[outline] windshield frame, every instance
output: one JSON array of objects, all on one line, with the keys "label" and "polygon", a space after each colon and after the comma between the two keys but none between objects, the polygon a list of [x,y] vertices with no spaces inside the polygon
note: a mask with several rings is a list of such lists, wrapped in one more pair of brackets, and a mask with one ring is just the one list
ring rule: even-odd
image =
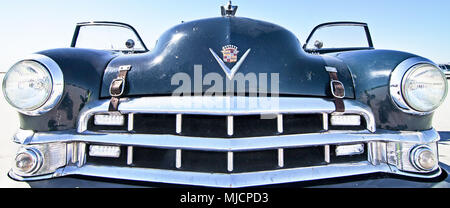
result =
[{"label": "windshield frame", "polygon": [[[374,47],[370,32],[367,23],[359,22],[342,21],[340,22],[330,22],[321,24],[316,26],[310,33],[305,43],[302,47],[304,51],[311,53],[320,53],[318,54],[344,51],[355,50],[359,50],[374,49]],[[307,49],[306,47],[316,31],[322,28],[328,27],[332,27],[335,26],[356,26],[363,27],[365,32],[367,41],[368,43],[368,47],[358,47],[338,48],[334,48],[312,49]]]},{"label": "windshield frame", "polygon": [[[92,22],[85,22],[77,23],[75,30],[70,47],[75,48],[77,42],[81,27],[90,26],[112,26],[125,28],[131,30],[136,36],[138,40],[142,45],[144,49],[144,51],[133,51],[136,52],[140,52],[144,53],[149,51],[144,42],[135,28],[128,24],[119,22],[101,21],[94,21]],[[127,52],[127,50],[123,51],[121,52]]]}]

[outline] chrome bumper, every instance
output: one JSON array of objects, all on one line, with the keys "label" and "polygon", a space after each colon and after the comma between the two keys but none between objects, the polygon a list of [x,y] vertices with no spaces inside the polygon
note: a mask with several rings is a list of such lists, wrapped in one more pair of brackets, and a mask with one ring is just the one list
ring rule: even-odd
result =
[{"label": "chrome bumper", "polygon": [[[389,158],[401,154],[408,154],[411,148],[419,144],[435,145],[439,140],[439,136],[435,130],[420,132],[393,132],[385,131],[374,134],[368,132],[364,133],[348,134],[332,133],[299,135],[276,138],[257,138],[235,139],[231,141],[206,138],[180,138],[176,136],[157,136],[153,137],[143,136],[101,135],[94,134],[90,135],[82,135],[61,132],[56,134],[34,134],[30,137],[21,140],[30,142],[24,146],[37,146],[58,143],[66,144],[67,149],[63,153],[53,152],[56,154],[48,157],[60,157],[64,159],[66,166],[58,167],[50,174],[34,176],[21,176],[11,171],[10,176],[16,180],[25,181],[39,180],[72,175],[81,175],[130,180],[179,184],[218,187],[242,187],[264,185],[332,178],[382,172],[421,178],[434,178],[441,174],[440,168],[431,173],[415,173],[403,170],[412,170],[408,161],[392,162],[399,159]],[[129,146],[136,145],[154,147],[193,149],[197,148],[228,152],[272,148],[285,148],[302,146],[340,144],[351,144],[360,142],[367,143],[369,159],[365,162],[342,164],[334,164],[312,167],[232,174],[207,173],[141,168],[85,165],[86,151],[81,151],[80,147],[87,143],[106,144],[120,144]],[[75,152],[73,147],[78,147],[79,151]]]},{"label": "chrome bumper", "polygon": [[[345,100],[347,112],[362,115],[367,121],[367,130],[361,131],[328,131],[320,133],[228,139],[192,137],[176,135],[142,135],[127,133],[99,133],[86,131],[87,118],[99,112],[107,112],[107,101],[95,103],[85,108],[80,117],[78,130],[62,132],[38,133],[20,130],[13,139],[24,148],[31,147],[38,149],[44,153],[45,169],[30,175],[20,174],[14,171],[10,171],[10,176],[16,180],[25,181],[39,180],[72,175],[80,175],[129,180],[214,187],[244,187],[314,180],[374,173],[389,173],[421,178],[433,178],[440,175],[442,170],[438,167],[430,172],[416,170],[409,160],[410,150],[418,145],[428,145],[437,152],[437,143],[440,138],[438,133],[434,129],[420,132],[398,132],[383,130],[375,130],[374,118],[369,108],[356,101]],[[324,165],[251,172],[235,173],[218,173],[146,168],[106,166],[86,163],[87,151],[86,145],[90,144],[119,145],[125,147],[143,147],[169,149],[177,150],[177,167],[181,157],[182,150],[191,150],[221,152],[229,153],[228,163],[232,162],[233,153],[249,151],[266,150],[279,150],[279,165],[283,159],[283,149],[317,146],[329,147],[330,145],[359,144],[365,144],[367,148],[367,160],[359,162],[334,164],[329,163]],[[200,108],[188,111],[181,108],[169,108],[163,103],[169,101],[159,98],[149,98],[125,101],[118,107],[122,114],[141,112],[215,114],[232,115],[249,114],[312,113],[332,113],[334,108],[332,101],[314,98],[295,98],[281,99],[279,109],[265,110],[229,108],[225,110]],[[324,159],[329,158],[329,149],[325,148]],[[305,102],[309,108],[305,110]],[[130,158],[129,150],[126,157]],[[146,105],[150,101],[156,101]]]}]

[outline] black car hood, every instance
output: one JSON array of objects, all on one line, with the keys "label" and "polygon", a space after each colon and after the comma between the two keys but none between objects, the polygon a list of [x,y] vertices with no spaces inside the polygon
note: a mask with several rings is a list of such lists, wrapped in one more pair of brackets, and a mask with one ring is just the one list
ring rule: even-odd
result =
[{"label": "black car hood", "polygon": [[[333,66],[337,68],[339,77],[346,88],[346,98],[354,98],[354,88],[351,74],[345,64],[329,57],[308,54],[303,51],[296,36],[289,31],[277,25],[252,19],[236,17],[220,17],[183,23],[174,27],[163,34],[152,52],[141,54],[120,56],[111,61],[104,74],[101,92],[101,97],[109,97],[109,88],[112,80],[117,77],[119,67],[123,65],[131,65],[132,69],[128,74],[124,96],[139,96],[170,95],[182,85],[197,92],[207,92],[217,81],[211,82],[210,78],[221,77],[222,83],[214,87],[223,88],[222,92],[237,91],[238,87],[227,88],[226,83],[229,78],[221,67],[211,51],[222,59],[223,55],[221,51],[224,46],[231,45],[235,46],[239,52],[236,59],[241,60],[245,53],[249,51],[247,56],[233,78],[247,76],[247,78],[256,77],[259,83],[256,87],[264,92],[266,84],[268,93],[277,88],[281,95],[331,97],[330,86],[330,77],[324,66]],[[227,67],[231,69],[237,63],[226,63]],[[278,79],[280,81],[278,86],[270,84]],[[248,82],[245,88],[248,93],[250,89]],[[201,68],[201,73],[193,73],[197,70]]]}]

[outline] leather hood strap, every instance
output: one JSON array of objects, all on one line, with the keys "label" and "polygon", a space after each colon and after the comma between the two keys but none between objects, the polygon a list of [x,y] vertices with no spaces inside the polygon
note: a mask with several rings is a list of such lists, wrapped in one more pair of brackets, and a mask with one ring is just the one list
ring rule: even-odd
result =
[{"label": "leather hood strap", "polygon": [[343,99],[345,96],[345,89],[343,84],[339,80],[337,72],[337,69],[333,67],[326,67],[327,72],[328,71],[330,78],[330,86],[332,94],[334,98],[334,102],[336,107],[336,112],[345,112],[345,106],[343,100]]},{"label": "leather hood strap", "polygon": [[119,101],[120,103],[120,98],[123,94],[125,89],[126,84],[126,80],[128,72],[132,69],[130,65],[125,65],[127,66],[123,66],[119,67],[119,74],[117,78],[112,81],[110,87],[110,91],[111,99],[109,107],[109,111],[118,111]]}]

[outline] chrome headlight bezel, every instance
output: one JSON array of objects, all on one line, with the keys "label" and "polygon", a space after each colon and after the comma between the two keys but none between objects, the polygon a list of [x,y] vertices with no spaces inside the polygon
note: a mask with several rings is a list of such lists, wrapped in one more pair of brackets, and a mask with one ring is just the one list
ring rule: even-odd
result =
[{"label": "chrome headlight bezel", "polygon": [[10,104],[12,106],[19,112],[26,115],[31,116],[38,116],[48,112],[54,108],[58,104],[62,97],[64,89],[64,80],[62,70],[56,62],[50,58],[46,56],[38,54],[32,54],[17,62],[14,66],[23,62],[26,61],[36,62],[41,65],[46,69],[50,76],[52,83],[52,88],[50,93],[48,97],[44,103],[38,107],[34,109],[22,109],[16,106],[10,102],[5,92],[5,82],[8,77],[5,75],[2,86],[2,90],[5,98]]},{"label": "chrome headlight bezel", "polygon": [[429,65],[435,67],[440,72],[445,84],[445,92],[443,97],[440,102],[437,106],[439,107],[445,100],[447,96],[448,92],[448,86],[445,75],[436,64],[432,62],[427,59],[420,57],[414,57],[407,59],[398,65],[393,71],[391,75],[390,84],[389,89],[390,87],[390,94],[392,99],[394,103],[398,108],[404,112],[411,114],[418,115],[428,115],[434,112],[438,108],[428,111],[420,111],[415,109],[409,105],[405,97],[404,92],[405,84],[405,80],[418,66],[423,65]]}]

